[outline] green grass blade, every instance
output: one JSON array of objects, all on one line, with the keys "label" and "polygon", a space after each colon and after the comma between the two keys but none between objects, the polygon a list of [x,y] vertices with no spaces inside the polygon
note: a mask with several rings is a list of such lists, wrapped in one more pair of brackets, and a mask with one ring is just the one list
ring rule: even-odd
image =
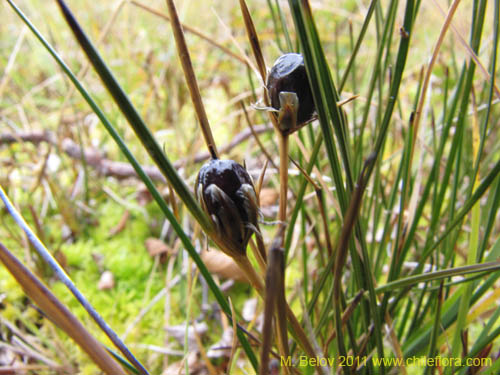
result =
[{"label": "green grass blade", "polygon": [[[434,323],[429,344],[428,354],[428,358],[434,358],[438,352],[436,347],[437,345],[437,339],[439,334],[440,326],[439,324],[441,316],[441,311],[443,300],[443,282],[441,282],[438,293],[438,298],[435,299],[436,307],[436,311],[434,317]],[[432,367],[426,366],[424,371],[424,375],[428,375],[432,371]]]},{"label": "green grass blade", "polygon": [[139,114],[98,52],[84,32],[67,6],[62,0],[58,0],[58,3],[64,16],[80,45],[103,82],[145,148],[158,167],[162,172],[191,213],[205,230],[209,233],[212,231],[212,224],[195,199],[190,190],[179,175],[172,164],[166,156]]},{"label": "green grass blade", "polygon": [[[71,81],[101,121],[103,125],[111,136],[150,192],[158,205],[167,218],[191,257],[192,257],[222,309],[231,320],[231,311],[228,303],[198,254],[195,249],[189,238],[175,218],[174,214],[170,210],[151,180],[144,171],[139,163],[132,154],[121,137],[89,94],[57,53],[34,26],[19,9],[18,7],[9,0],[10,4],[16,12],[36,36],[43,45],[61,67]],[[257,360],[249,343],[241,329],[238,329],[237,335],[254,368],[258,368]]]},{"label": "green grass blade", "polygon": [[425,274],[416,275],[403,278],[387,283],[376,288],[376,292],[380,293],[401,288],[404,288],[424,282],[436,281],[455,276],[463,275],[471,273],[486,272],[492,272],[500,269],[500,261],[494,261],[485,263],[470,265],[424,273]]},{"label": "green grass blade", "polygon": [[[301,6],[297,0],[290,0],[289,3],[295,23],[296,32],[300,40],[303,55],[310,82],[323,135],[325,145],[336,188],[336,192],[339,200],[339,205],[344,213],[347,209],[347,197],[341,172],[342,168],[338,159],[337,153],[329,118],[328,111],[323,98],[325,94],[322,90],[321,81],[322,77],[317,64],[316,57],[313,51],[314,47],[313,43],[309,39],[309,33],[312,32],[309,28],[313,28],[311,14],[308,19],[310,23],[306,24],[306,17]],[[337,98],[330,97],[330,102],[337,103]],[[329,71],[323,71],[324,74],[330,75]],[[315,51],[323,56],[322,52]]]},{"label": "green grass blade", "polygon": [[356,58],[363,41],[370,22],[375,9],[375,5],[377,4],[377,0],[372,0],[365,16],[362,27],[355,45],[350,58],[343,75],[340,81],[338,90],[340,94],[342,92],[349,75],[356,61]]},{"label": "green grass blade", "polygon": [[[403,346],[405,357],[409,357],[417,354],[427,347],[431,336],[433,322],[431,322],[418,331],[413,333]],[[446,299],[442,309],[442,316],[440,321],[440,325],[444,331],[455,322],[458,312],[460,294],[454,293]],[[489,292],[491,287],[497,282],[500,276],[500,272],[491,272],[486,280],[481,285],[479,280],[473,281],[474,288],[477,288],[473,294],[470,303],[472,307],[485,293]],[[499,237],[491,249],[486,260],[488,262],[499,262],[497,260],[500,256],[500,239]],[[409,290],[405,289],[404,294]]]},{"label": "green grass blade", "polygon": [[461,223],[464,218],[469,212],[476,202],[481,198],[488,188],[489,188],[500,173],[500,160],[498,160],[494,166],[488,174],[474,192],[470,199],[466,202],[459,212],[455,216],[453,222],[447,226],[445,230],[437,240],[423,252],[422,258],[425,259],[432,251],[436,249],[443,240],[447,238],[450,233],[457,225]]}]

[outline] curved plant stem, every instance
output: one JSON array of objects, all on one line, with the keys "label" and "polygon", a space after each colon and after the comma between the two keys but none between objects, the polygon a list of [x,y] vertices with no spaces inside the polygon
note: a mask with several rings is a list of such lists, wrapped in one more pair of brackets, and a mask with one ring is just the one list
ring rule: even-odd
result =
[{"label": "curved plant stem", "polygon": [[145,367],[139,362],[115,332],[100,315],[76,286],[60,265],[28,225],[22,216],[17,210],[1,186],[0,187],[0,198],[3,202],[7,210],[17,224],[25,233],[29,241],[40,256],[51,268],[57,277],[71,292],[109,339],[136,369],[140,374],[145,375],[149,374]]},{"label": "curved plant stem", "polygon": [[[289,135],[281,133],[277,130],[277,134],[279,146],[280,166],[279,170],[280,182],[279,209],[279,213],[278,220],[281,221],[281,225],[285,225],[286,220],[287,206],[288,179],[288,159],[289,139]],[[284,238],[285,231],[281,231],[282,238]]]},{"label": "curved plant stem", "polygon": [[[282,305],[286,305],[285,284],[284,251],[281,250],[284,242],[286,224],[288,183],[288,162],[289,140],[289,135],[276,130],[279,146],[280,166],[279,170],[280,180],[279,209],[279,214],[280,228],[278,231],[276,240],[279,244],[279,248],[273,245],[270,250],[269,259],[269,272],[276,273],[276,289],[275,303],[278,305],[276,311],[276,328],[280,352],[283,358],[288,358],[289,353],[288,346],[288,340],[284,313]],[[277,258],[270,253],[277,253],[279,250],[283,267],[277,270],[279,264],[271,264],[271,257]],[[288,370],[285,365],[285,374]]]},{"label": "curved plant stem", "polygon": [[217,150],[203,102],[201,96],[194,71],[185,39],[183,30],[173,0],[166,0],[178,53],[182,66],[191,97],[192,102],[195,109],[206,144],[212,158],[216,159],[218,156]]},{"label": "curved plant stem", "polygon": [[[207,42],[212,46],[217,48],[229,56],[234,58],[243,64],[248,66],[248,61],[244,58],[223,45],[219,43],[211,37],[207,35],[195,28],[185,23],[181,23],[183,30],[192,34]],[[170,17],[165,14],[150,7],[138,1],[131,0],[130,4],[144,10],[149,13],[166,20],[170,22]]]},{"label": "curved plant stem", "polygon": [[[61,3],[64,8],[64,15],[68,17],[68,21],[72,27],[95,69],[97,70],[115,100],[120,107],[146,148],[161,170],[198,222],[208,234],[213,232],[211,221],[198,204],[185,184],[161,150],[149,131],[112,75],[66,6]],[[9,0],[9,4],[57,62],[95,113],[143,182],[151,193],[154,199],[179,237],[185,248],[195,262],[222,309],[231,318],[231,312],[228,303],[199,256],[189,238],[180,225],[151,180],[144,171],[142,167],[134,157],[114,127],[82,85],[57,53],[36,28],[13,2]],[[147,370],[137,361],[118,337],[107,325],[105,321],[97,319],[98,315],[94,309],[87,310],[99,326],[110,338],[115,345],[138,370],[142,374],[148,374]],[[238,324],[237,336],[254,369],[258,368],[257,360],[241,328]],[[77,297],[78,289],[71,289],[69,282],[67,286],[85,308],[85,304]],[[44,250],[43,253],[48,253],[43,245],[35,248]],[[51,268],[62,269],[56,262]],[[48,256],[46,260],[50,265],[52,257]],[[39,241],[34,234],[29,238]],[[30,227],[26,225],[22,228],[26,231]],[[64,270],[60,275],[65,275]]]},{"label": "curved plant stem", "polygon": [[125,371],[112,357],[105,348],[85,327],[53,293],[26,267],[0,242],[0,261],[5,265],[7,269],[23,288],[27,296],[36,303],[45,314],[83,349],[100,369],[107,374],[112,375],[125,375]]},{"label": "curved plant stem", "polygon": [[[305,332],[287,302],[285,308],[288,321],[291,327],[291,332],[301,347],[308,356],[312,358],[316,358],[316,354]],[[264,283],[261,277],[257,273],[245,254],[240,256],[234,256],[233,258],[240,268],[245,274],[251,284],[262,298],[265,298],[265,292]],[[318,372],[320,373],[319,367]]]}]

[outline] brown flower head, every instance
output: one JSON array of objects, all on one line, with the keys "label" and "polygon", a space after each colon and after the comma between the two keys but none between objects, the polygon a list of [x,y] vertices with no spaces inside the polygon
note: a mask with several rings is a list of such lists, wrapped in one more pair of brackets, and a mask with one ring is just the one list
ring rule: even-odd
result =
[{"label": "brown flower head", "polygon": [[245,168],[232,160],[226,160],[212,159],[201,168],[197,178],[195,192],[197,198],[205,212],[209,215],[215,225],[218,238],[223,242],[226,247],[239,253],[245,253],[248,242],[252,234],[257,229],[258,207],[256,195],[252,180]]},{"label": "brown flower head", "polygon": [[268,76],[267,87],[272,107],[279,111],[279,125],[281,130],[290,133],[294,132],[311,120],[315,109],[313,98],[306,71],[302,55],[294,53],[289,53],[283,55],[276,60]]}]

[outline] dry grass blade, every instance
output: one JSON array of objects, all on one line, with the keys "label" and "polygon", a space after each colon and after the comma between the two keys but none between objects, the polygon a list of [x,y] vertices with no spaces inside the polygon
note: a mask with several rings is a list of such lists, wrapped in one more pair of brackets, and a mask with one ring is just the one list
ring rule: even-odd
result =
[{"label": "dry grass blade", "polygon": [[260,45],[259,39],[253,22],[251,17],[247,6],[244,0],[240,0],[240,6],[244,20],[245,25],[247,33],[252,49],[254,55],[258,66],[259,72],[261,76],[263,84],[265,85],[267,72],[266,70],[266,66],[262,51]]},{"label": "dry grass blade", "polygon": [[354,95],[353,95],[345,99],[338,102],[337,101],[337,106],[340,107],[341,107],[351,102],[352,101],[356,100],[360,95],[358,94]]},{"label": "dry grass blade", "polygon": [[[276,325],[275,329],[277,334],[279,350],[282,358],[288,358],[289,354],[287,329],[286,322],[286,304],[284,278],[284,251],[282,247],[282,239],[285,226],[281,226],[273,242],[269,251],[269,260],[266,275],[266,286],[263,334],[263,342],[261,354],[261,362],[260,375],[268,374],[269,368],[269,353],[271,345],[272,333],[272,317],[275,316]],[[285,365],[284,370],[285,374],[289,373],[288,369]]]},{"label": "dry grass blade", "polygon": [[[418,132],[420,120],[422,113],[426,97],[427,92],[427,88],[429,84],[434,65],[437,59],[443,41],[447,31],[452,21],[454,15],[458,7],[460,0],[455,0],[451,5],[442,28],[436,45],[431,59],[427,68],[425,76],[423,85],[421,91],[421,95],[416,113],[416,117],[413,124],[414,126],[413,130],[414,132],[412,145],[411,158],[412,159]],[[411,166],[411,160],[410,163]]]},{"label": "dry grass blade", "polygon": [[178,53],[180,59],[195,111],[199,121],[204,138],[212,158],[217,158],[218,156],[217,150],[203,102],[201,96],[194,71],[185,39],[183,30],[173,0],[166,0]]},{"label": "dry grass blade", "polygon": [[[206,41],[215,47],[246,65],[249,65],[246,59],[235,53],[228,48],[217,42],[210,37],[204,34],[200,31],[186,24],[181,23],[182,28],[186,31],[191,33]],[[131,1],[130,4],[134,5],[148,12],[166,20],[170,22],[170,17],[150,7],[137,1]]]},{"label": "dry grass blade", "polygon": [[302,167],[294,160],[291,157],[290,159],[292,162],[300,171],[303,175],[314,188],[318,203],[319,212],[321,217],[324,230],[325,234],[325,239],[329,256],[333,256],[333,248],[329,234],[328,221],[327,213],[325,211],[323,190]]},{"label": "dry grass blade", "polygon": [[336,256],[334,276],[334,301],[340,301],[340,281],[342,270],[346,260],[350,236],[354,227],[356,220],[362,201],[362,197],[367,184],[366,172],[369,167],[376,159],[376,154],[372,152],[365,161],[364,167],[360,175],[351,199],[350,204],[344,219],[344,223],[337,247]]},{"label": "dry grass blade", "polygon": [[106,373],[112,375],[122,374],[125,375],[124,371],[105,349],[85,328],[80,322],[50,291],[43,283],[39,280],[0,242],[0,259],[8,270],[22,287],[26,293],[40,308],[50,319],[68,334],[92,359],[101,370]]},{"label": "dry grass blade", "polygon": [[[278,338],[278,342],[282,357],[287,358],[289,357],[288,337],[286,319],[286,312],[285,277],[285,267],[283,243],[283,238],[285,230],[285,226],[281,226],[280,231],[284,233],[278,233],[277,239],[270,250],[270,254],[269,269],[277,273],[276,317]],[[286,366],[284,368],[284,373],[288,375],[289,371]]]},{"label": "dry grass blade", "polygon": [[2,97],[4,90],[8,83],[10,79],[10,73],[14,65],[19,52],[23,43],[27,30],[26,28],[23,28],[17,39],[14,47],[9,57],[4,69],[2,77],[0,79],[0,97]]},{"label": "dry grass blade", "polygon": [[264,181],[265,173],[267,169],[269,159],[266,159],[259,175],[255,189],[256,189],[257,201],[258,199],[259,206],[260,208],[260,196],[261,194]]},{"label": "dry grass blade", "polygon": [[230,374],[231,369],[237,345],[237,335],[236,337],[237,327],[236,314],[231,300],[229,297],[228,301],[231,309],[232,321],[233,334],[231,350],[227,367],[227,374]]},{"label": "dry grass blade", "polygon": [[[280,175],[279,215],[279,219],[283,224],[286,222],[287,206],[288,182],[288,166],[289,144],[289,136],[277,131],[276,133],[278,138],[279,149],[280,159],[280,167],[279,171]],[[284,230],[282,234],[284,237]]]},{"label": "dry grass blade", "polygon": [[241,105],[244,115],[246,121],[253,136],[259,147],[266,157],[268,161],[270,161],[273,167],[278,168],[275,164],[272,158],[260,140],[256,131],[249,117],[248,112],[245,105],[243,101],[241,101]]},{"label": "dry grass blade", "polygon": [[267,375],[269,372],[269,355],[272,345],[273,332],[272,323],[276,304],[278,276],[274,269],[276,257],[272,255],[276,252],[271,247],[270,252],[269,262],[266,274],[266,285],[264,315],[264,319],[262,331],[263,333],[260,362],[260,366],[259,375]]},{"label": "dry grass blade", "polygon": [[[478,56],[464,38],[454,25],[451,23],[450,27],[459,41],[471,58],[475,63],[479,69],[483,77],[485,82],[490,82],[491,78],[490,75],[484,65],[481,61]],[[446,12],[442,8],[438,2],[434,0],[434,3],[442,15],[447,18]],[[498,99],[500,99],[500,89],[494,83],[493,88]]]},{"label": "dry grass blade", "polygon": [[[361,301],[364,294],[364,290],[360,290],[349,305],[347,307],[343,313],[342,316],[342,325],[344,326],[348,320],[352,315],[355,309],[359,304]],[[336,337],[337,332],[338,331],[334,330],[331,335],[326,341],[324,345],[324,353],[328,352],[328,346],[330,345],[331,341],[335,339]]]}]

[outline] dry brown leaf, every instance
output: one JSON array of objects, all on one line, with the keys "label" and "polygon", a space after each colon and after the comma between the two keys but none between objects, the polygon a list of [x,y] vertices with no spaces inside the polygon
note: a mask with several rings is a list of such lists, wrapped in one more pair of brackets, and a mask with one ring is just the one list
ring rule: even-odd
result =
[{"label": "dry brown leaf", "polygon": [[210,249],[209,251],[204,250],[201,255],[201,257],[207,268],[210,272],[224,278],[229,278],[238,281],[248,283],[248,280],[243,273],[239,267],[232,258],[219,251],[214,249]]},{"label": "dry brown leaf", "polygon": [[273,188],[262,188],[259,199],[260,199],[260,203],[261,207],[265,207],[278,204],[278,200],[279,194],[277,190]]},{"label": "dry brown leaf", "polygon": [[149,237],[145,242],[145,246],[150,256],[154,257],[155,256],[161,254],[166,254],[168,255],[171,251],[171,249],[161,240],[153,237]]}]

